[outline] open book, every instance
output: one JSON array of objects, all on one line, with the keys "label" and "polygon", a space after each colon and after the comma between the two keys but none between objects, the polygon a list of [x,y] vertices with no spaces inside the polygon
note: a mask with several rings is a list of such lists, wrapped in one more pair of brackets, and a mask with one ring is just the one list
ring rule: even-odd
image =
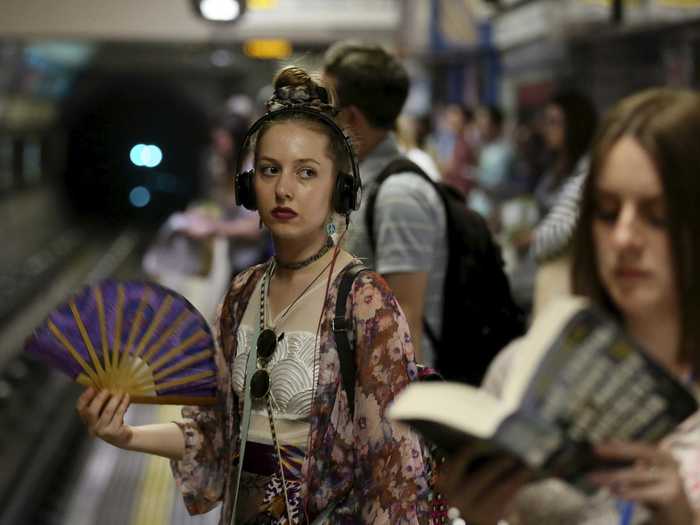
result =
[{"label": "open book", "polygon": [[613,321],[580,298],[568,298],[554,303],[538,317],[513,357],[500,400],[483,390],[459,383],[445,382],[413,383],[398,397],[388,412],[391,418],[405,422],[446,452],[453,453],[470,443],[487,455],[508,453],[536,471],[576,482],[581,481],[583,473],[601,466],[593,453],[591,444],[611,440],[657,441],[697,410],[698,406],[691,392],[672,375],[650,357]]}]

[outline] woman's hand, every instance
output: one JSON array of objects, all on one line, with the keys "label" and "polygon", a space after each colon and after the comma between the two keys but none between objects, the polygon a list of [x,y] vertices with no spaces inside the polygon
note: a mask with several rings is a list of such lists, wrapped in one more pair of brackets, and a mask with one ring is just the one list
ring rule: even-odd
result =
[{"label": "woman's hand", "polygon": [[79,398],[76,406],[79,414],[91,435],[96,436],[113,445],[120,448],[127,448],[133,437],[132,428],[124,423],[124,416],[129,405],[129,394],[114,394],[104,390],[97,391],[90,386]]},{"label": "woman's hand", "polygon": [[[458,508],[463,519],[476,525],[494,525],[506,516],[509,503],[513,497],[532,477],[531,472],[509,456],[492,456],[482,462],[475,447],[466,447],[456,456],[448,459],[440,467],[440,474],[437,487],[443,494],[450,505]],[[476,462],[482,463],[475,467]]]},{"label": "woman's hand", "polygon": [[606,488],[618,498],[641,503],[651,510],[654,515],[653,523],[660,525],[685,525],[694,524],[698,519],[687,497],[678,464],[671,454],[660,449],[656,446],[640,443],[615,442],[596,447],[596,453],[600,458],[613,461],[630,462],[629,467],[594,472],[589,475],[590,481],[599,486]]}]

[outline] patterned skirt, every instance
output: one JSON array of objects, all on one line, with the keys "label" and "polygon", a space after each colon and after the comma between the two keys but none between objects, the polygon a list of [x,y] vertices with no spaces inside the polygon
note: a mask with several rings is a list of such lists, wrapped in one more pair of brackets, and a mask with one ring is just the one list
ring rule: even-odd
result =
[{"label": "patterned skirt", "polygon": [[[288,497],[285,499],[283,480],[277,453],[271,445],[247,442],[244,458],[243,472],[239,489],[239,505],[236,522],[246,525],[294,525],[308,522],[304,515],[302,492],[302,468],[306,455],[305,450],[291,446],[281,446],[282,464]],[[287,501],[290,507],[287,511]]]}]

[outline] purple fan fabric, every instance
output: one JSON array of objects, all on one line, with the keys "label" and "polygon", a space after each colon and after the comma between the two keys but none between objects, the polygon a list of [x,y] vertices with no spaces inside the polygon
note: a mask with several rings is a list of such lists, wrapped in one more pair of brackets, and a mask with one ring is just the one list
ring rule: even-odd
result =
[{"label": "purple fan fabric", "polygon": [[[120,351],[147,357],[149,364],[158,363],[159,359],[194,335],[199,334],[198,338],[158,365],[154,373],[164,370],[195,354],[207,350],[211,351],[211,357],[190,365],[156,382],[156,386],[207,371],[215,371],[213,335],[203,316],[185,299],[173,291],[156,284],[143,282],[105,280],[95,285],[87,287],[50,313],[47,319],[26,342],[25,350],[37,356],[48,364],[75,379],[84,370],[49,327],[51,322],[90,366],[94,368],[92,359],[70,306],[73,301],[97,356],[103,365],[103,329],[101,325],[96,290],[101,295],[104,306],[104,332],[111,357],[111,350],[118,344]],[[158,395],[215,396],[215,375],[185,384],[157,391]],[[117,321],[119,310],[122,317],[121,328],[118,334]],[[120,307],[118,289],[122,287],[124,299]],[[172,303],[168,309],[165,303],[169,297]],[[138,322],[140,308],[142,321]],[[160,312],[160,322],[156,319]],[[165,336],[169,329],[173,332]]]}]

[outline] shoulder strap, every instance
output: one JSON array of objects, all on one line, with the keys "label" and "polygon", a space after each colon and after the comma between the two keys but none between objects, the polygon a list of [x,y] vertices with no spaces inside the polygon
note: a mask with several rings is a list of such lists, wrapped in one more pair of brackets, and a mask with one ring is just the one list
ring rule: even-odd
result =
[{"label": "shoulder strap", "polygon": [[[414,162],[403,156],[399,156],[391,161],[380,173],[377,177],[371,192],[369,193],[366,207],[365,222],[368,237],[372,253],[375,253],[376,240],[374,232],[374,221],[376,202],[380,187],[383,182],[392,175],[400,173],[413,173],[427,180],[435,189],[446,207],[447,205],[443,197],[440,193],[438,185]],[[424,316],[422,320],[424,332],[435,349],[439,348],[440,341]]]},{"label": "shoulder strap", "polygon": [[336,343],[339,356],[341,376],[344,388],[346,392],[351,417],[354,417],[354,388],[356,372],[356,365],[354,353],[348,338],[347,331],[352,328],[351,324],[346,317],[346,307],[347,299],[356,278],[361,272],[368,269],[361,263],[355,263],[346,270],[339,285],[338,293],[334,317],[332,321],[332,328]]},{"label": "shoulder strap", "polygon": [[415,163],[404,156],[400,156],[389,162],[379,174],[375,180],[367,199],[365,218],[365,223],[371,249],[372,253],[375,253],[376,239],[374,233],[374,221],[376,202],[380,187],[384,181],[392,175],[400,173],[412,173],[422,177],[435,186],[434,181]]}]

